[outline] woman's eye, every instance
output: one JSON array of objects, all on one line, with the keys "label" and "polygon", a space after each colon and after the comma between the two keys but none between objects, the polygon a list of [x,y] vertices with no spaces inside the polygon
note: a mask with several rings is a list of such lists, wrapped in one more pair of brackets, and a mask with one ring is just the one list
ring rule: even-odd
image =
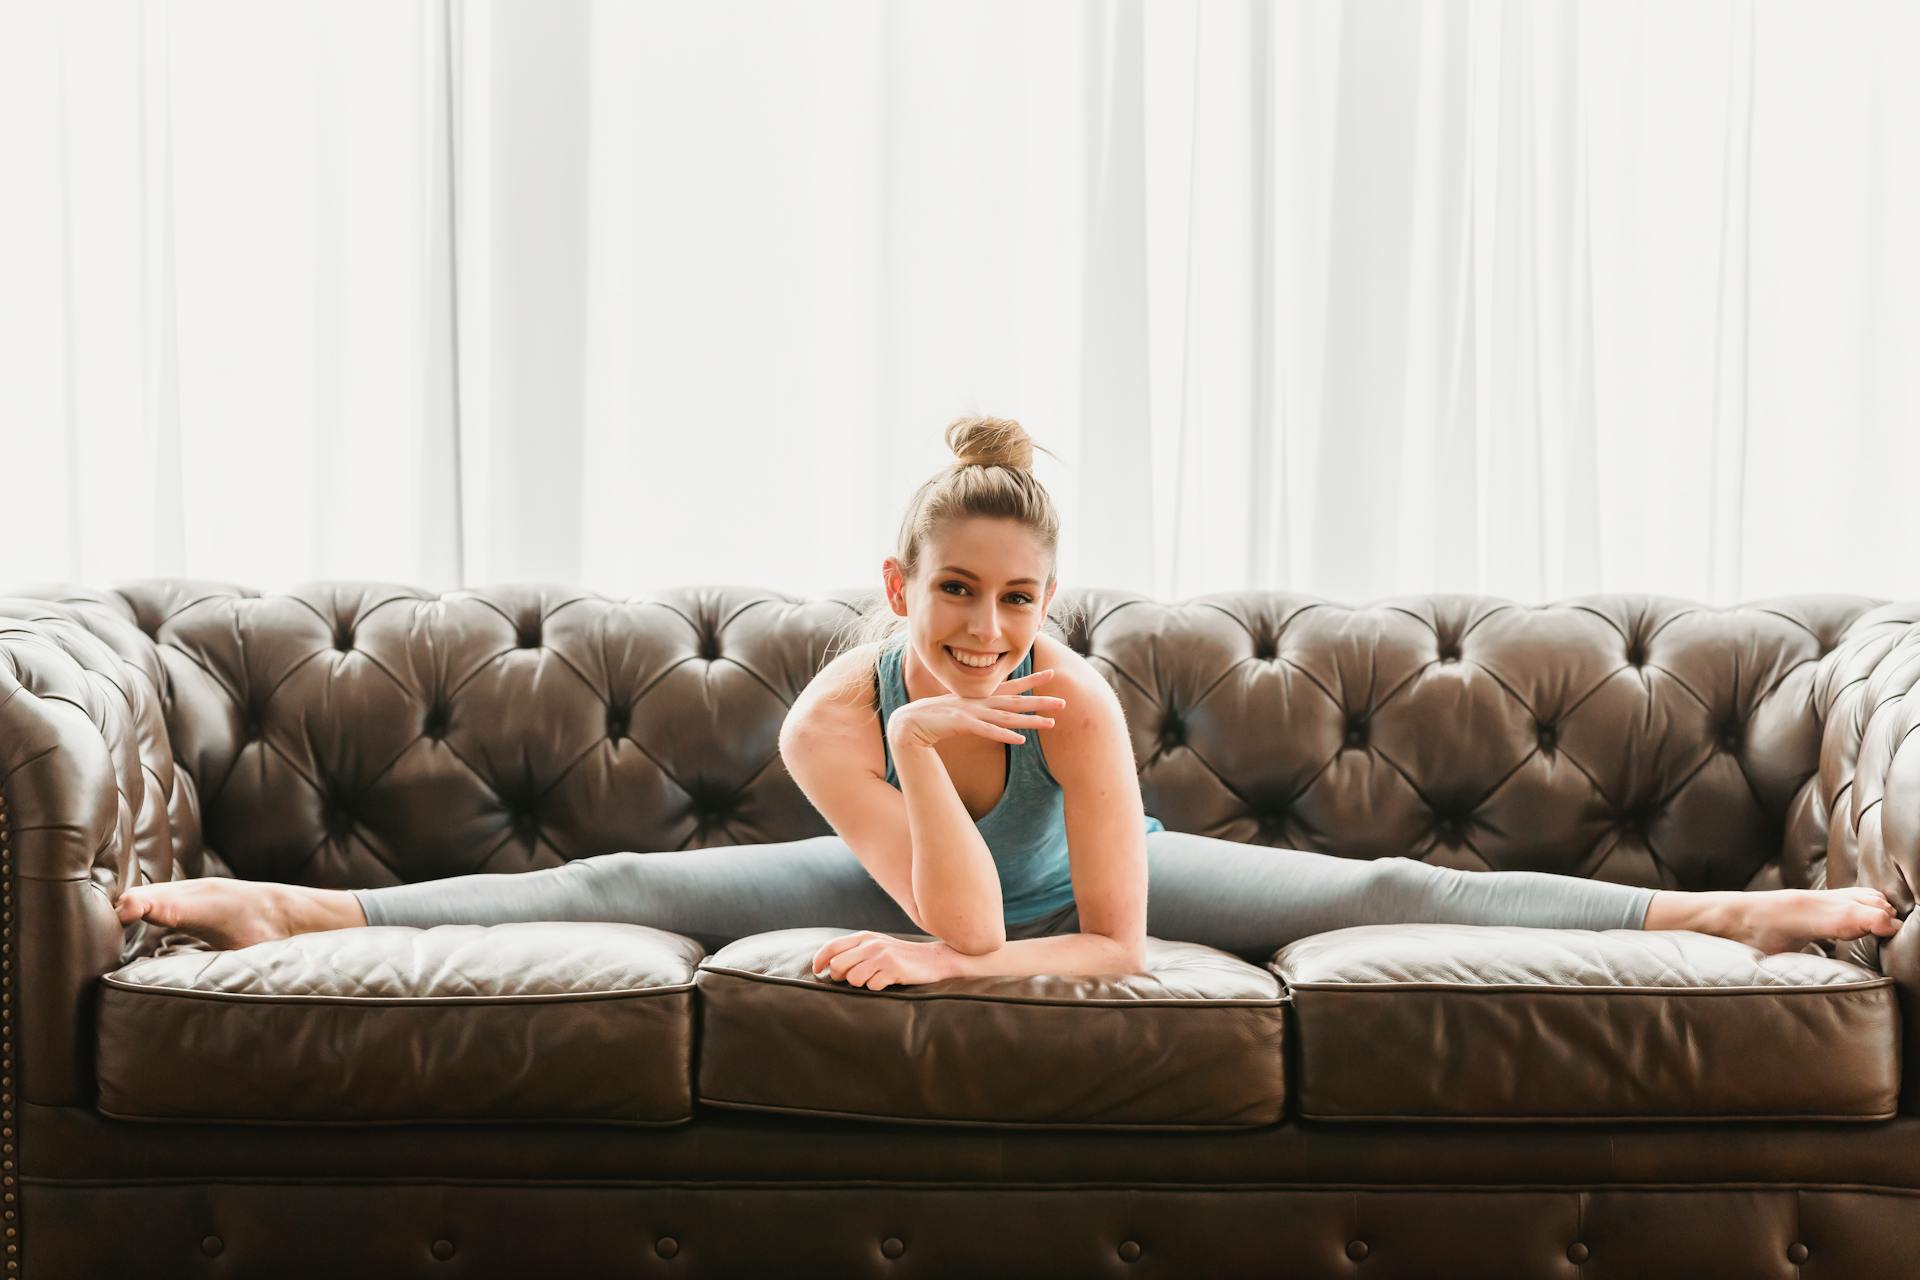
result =
[{"label": "woman's eye", "polygon": [[[1032,597],[1022,592],[1011,593],[1022,605],[1034,603]],[[942,589],[949,587],[957,587],[965,591],[965,585],[956,581],[950,581],[942,584]]]}]

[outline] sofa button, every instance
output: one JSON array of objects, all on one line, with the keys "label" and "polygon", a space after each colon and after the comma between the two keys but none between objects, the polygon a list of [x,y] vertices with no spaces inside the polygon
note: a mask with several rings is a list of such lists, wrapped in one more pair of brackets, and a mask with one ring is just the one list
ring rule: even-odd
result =
[{"label": "sofa button", "polygon": [[1589,1248],[1582,1242],[1575,1241],[1568,1248],[1566,1254],[1569,1261],[1578,1264],[1586,1262],[1591,1257]]},{"label": "sofa button", "polygon": [[1141,1246],[1136,1242],[1129,1240],[1121,1244],[1118,1249],[1118,1255],[1124,1261],[1131,1263],[1137,1261],[1142,1253]]},{"label": "sofa button", "polygon": [[210,1257],[217,1256],[223,1252],[224,1246],[222,1239],[216,1235],[207,1235],[200,1243],[201,1250],[204,1255]]},{"label": "sofa button", "polygon": [[437,1260],[446,1261],[453,1257],[455,1250],[454,1245],[448,1240],[442,1239],[435,1241],[431,1247],[432,1254]]},{"label": "sofa button", "polygon": [[905,1244],[898,1237],[887,1237],[882,1244],[882,1251],[885,1256],[891,1259],[899,1258],[905,1251]]},{"label": "sofa button", "polygon": [[1369,1247],[1364,1241],[1356,1239],[1348,1242],[1345,1251],[1347,1256],[1352,1260],[1357,1262],[1365,1259],[1369,1253]]},{"label": "sofa button", "polygon": [[666,1236],[659,1239],[656,1243],[656,1253],[663,1258],[674,1258],[680,1249],[676,1239],[670,1236]]},{"label": "sofa button", "polygon": [[1810,1251],[1804,1243],[1794,1242],[1787,1248],[1787,1259],[1794,1264],[1803,1264],[1808,1260]]}]

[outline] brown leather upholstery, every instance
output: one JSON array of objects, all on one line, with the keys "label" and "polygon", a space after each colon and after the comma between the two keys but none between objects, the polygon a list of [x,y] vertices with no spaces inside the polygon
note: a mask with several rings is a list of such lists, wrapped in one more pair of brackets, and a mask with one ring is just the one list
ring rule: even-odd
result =
[{"label": "brown leather upholstery", "polygon": [[[112,902],[133,879],[221,873],[341,888],[540,867],[595,853],[804,838],[828,830],[779,765],[779,720],[865,592],[806,599],[735,587],[679,589],[636,601],[535,584],[436,594],[384,583],[322,583],[271,596],[224,584],[161,579],[103,591],[50,585],[0,598],[0,859],[5,865],[4,1121],[8,1262],[41,1258],[51,1274],[229,1265],[328,1275],[333,1250],[390,1273],[459,1261],[473,1275],[611,1260],[712,1270],[871,1269],[905,1257],[926,1271],[1056,1274],[1102,1266],[1308,1274],[1563,1274],[1580,1245],[1593,1274],[1788,1274],[1809,1257],[1832,1274],[1863,1274],[1882,1259],[1920,1178],[1909,1120],[1832,1124],[1590,1118],[1580,1125],[1283,1122],[1229,1133],[1031,1130],[750,1113],[695,1105],[689,1125],[488,1121],[506,1078],[466,1063],[383,1088],[452,1116],[415,1133],[483,1152],[508,1187],[471,1186],[450,1166],[424,1201],[380,1182],[397,1168],[378,1123],[211,1125],[184,1116],[137,1122],[98,1115],[104,1083],[181,1080],[179,1025],[141,1032],[102,1013],[186,999],[101,981],[159,952],[165,964],[200,949],[191,939],[118,926]],[[1273,591],[1228,593],[1177,603],[1062,588],[1059,633],[1112,682],[1128,715],[1147,808],[1173,829],[1354,857],[1404,855],[1467,868],[1533,869],[1687,890],[1874,882],[1907,909],[1920,862],[1920,739],[1914,738],[1920,604],[1812,594],[1720,609],[1654,596],[1597,596],[1533,608],[1476,596],[1413,596],[1354,607]],[[1720,1001],[1760,1011],[1734,1026],[1755,1047],[1739,1079],[1685,1069],[1693,1042],[1648,1034],[1641,1065],[1701,1100],[1825,1098],[1837,1115],[1884,1104],[1890,1070],[1904,1058],[1903,1111],[1919,1113],[1920,943],[1907,931],[1844,953],[1897,985],[1905,1055],[1887,1046],[1883,987],[1793,982],[1772,993],[1661,998],[1665,1008]],[[635,1184],[578,1187],[608,1135],[668,1141]],[[879,1130],[899,1193],[814,1182]],[[761,1230],[737,1231],[741,1178],[786,1134],[803,1135],[787,1172],[759,1192]],[[1267,1146],[1233,1146],[1181,1168],[1190,1144],[1272,1136],[1295,1155],[1285,1174],[1242,1162]],[[1816,1046],[1788,1013],[1861,1000]],[[300,1000],[288,969],[272,968],[262,1027]],[[1528,1024],[1563,1061],[1581,1023]],[[1415,1009],[1375,1035],[1432,1038],[1432,1015]],[[1024,1252],[1006,1253],[1018,1204],[1038,1210]],[[960,1188],[937,1187],[976,1136],[985,1142]],[[1844,1133],[1843,1167],[1817,1170],[1793,1152],[1829,1151]],[[314,1219],[371,1225],[313,1247]],[[233,1069],[196,1095],[245,1101]],[[1185,1197],[1140,1198],[1162,1175],[1191,1182]],[[702,1006],[694,992],[692,1083],[698,1083]],[[1561,1087],[1608,1078],[1589,1056]],[[368,1053],[404,1054],[406,1027]],[[1300,1057],[1278,1086],[1302,1098]],[[527,1088],[568,1095],[564,1074]],[[1647,1129],[1699,1135],[1660,1146]]]},{"label": "brown leather upholstery", "polygon": [[1278,1122],[1284,1112],[1282,992],[1274,977],[1228,953],[1191,943],[1148,940],[1148,971],[1139,974],[970,978],[873,992],[813,977],[811,959],[841,929],[797,928],[739,939],[702,961],[697,977],[703,1025],[698,1094],[706,1106],[874,1121],[1062,1129],[1188,1129],[1257,1127]]},{"label": "brown leather upholstery", "polygon": [[703,949],[690,939],[647,927],[616,923],[528,922],[487,927],[458,925],[425,930],[381,927],[306,934],[229,951],[187,951],[142,959],[102,978],[97,1012],[99,1112],[122,1118],[189,1117],[287,1122],[351,1120],[576,1119],[673,1125],[691,1119],[695,970]]},{"label": "brown leather upholstery", "polygon": [[[1765,954],[1740,942],[1691,932],[1597,931],[1421,924],[1345,928],[1301,939],[1280,950],[1268,966],[1284,980],[1295,1007],[1297,1115],[1316,1120],[1590,1121],[1594,1120],[1885,1119],[1895,1114],[1898,1097],[1898,1017],[1891,980],[1849,963],[1803,954]],[[1755,1064],[1771,1058],[1795,1063],[1792,1071],[1756,1071]]]},{"label": "brown leather upholstery", "polygon": [[[1910,696],[1920,684],[1920,606],[1910,602],[1880,607],[1859,618],[1822,668],[1813,695],[1824,730],[1818,777],[1809,821],[1831,859],[1831,884],[1866,883],[1883,890],[1904,916],[1915,906],[1920,876],[1920,735],[1920,697]],[[1883,945],[1879,939],[1862,940],[1853,950],[1895,979],[1901,1002],[1904,1045],[1903,1109],[1920,1112],[1920,930],[1904,929]]]}]

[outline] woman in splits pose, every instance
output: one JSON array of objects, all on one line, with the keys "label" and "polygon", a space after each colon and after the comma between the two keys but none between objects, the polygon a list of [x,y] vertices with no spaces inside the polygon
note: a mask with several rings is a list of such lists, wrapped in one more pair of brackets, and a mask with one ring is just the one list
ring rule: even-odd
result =
[{"label": "woman in splits pose", "polygon": [[591,856],[533,872],[469,875],[385,888],[333,890],[213,877],[134,887],[119,898],[118,917],[182,929],[226,949],[311,931],[374,925],[490,924],[539,920],[632,922],[687,935],[711,949],[752,933],[814,924],[854,929],[820,947],[812,967],[821,978],[876,990],[964,976],[1142,972],[1146,937],[1200,942],[1259,962],[1293,939],[1351,925],[1424,922],[1596,929],[1692,930],[1737,939],[1768,952],[1897,931],[1900,921],[1878,890],[1660,891],[1543,872],[1454,870],[1403,857],[1360,860],[1169,831],[1144,813],[1130,737],[1118,698],[1100,672],[1041,628],[1054,595],[1058,518],[1031,468],[1034,444],[1017,422],[962,418],[946,430],[956,457],[912,497],[895,554],[883,563],[885,602],[856,623],[854,642],[817,673],[790,709],[778,741],[787,770],[836,834],[784,843]]}]

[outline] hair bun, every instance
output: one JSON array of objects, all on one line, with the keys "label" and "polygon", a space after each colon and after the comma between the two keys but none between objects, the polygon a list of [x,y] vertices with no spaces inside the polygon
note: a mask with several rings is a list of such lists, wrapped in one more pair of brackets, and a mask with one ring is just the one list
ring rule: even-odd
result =
[{"label": "hair bun", "polygon": [[988,417],[964,417],[954,421],[946,429],[946,441],[956,456],[956,466],[998,466],[1021,471],[1032,471],[1034,445],[1028,433],[1016,420]]}]

